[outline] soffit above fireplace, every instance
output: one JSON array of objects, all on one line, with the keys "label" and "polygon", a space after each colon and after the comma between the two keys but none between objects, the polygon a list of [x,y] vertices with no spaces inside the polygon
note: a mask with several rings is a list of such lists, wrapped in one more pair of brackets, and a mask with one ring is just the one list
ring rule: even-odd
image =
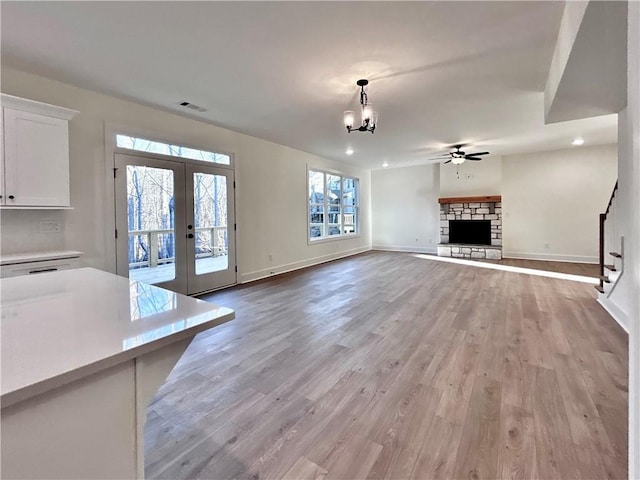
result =
[{"label": "soffit above fireplace", "polygon": [[497,195],[493,196],[479,196],[457,197],[442,197],[438,199],[438,204],[468,203],[474,203],[501,202],[501,195]]}]

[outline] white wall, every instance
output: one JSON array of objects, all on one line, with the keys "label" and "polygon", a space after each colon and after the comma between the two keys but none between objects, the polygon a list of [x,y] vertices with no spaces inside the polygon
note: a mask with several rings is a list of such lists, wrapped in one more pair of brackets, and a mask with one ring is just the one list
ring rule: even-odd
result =
[{"label": "white wall", "polygon": [[616,145],[571,148],[555,151],[503,157],[502,175],[503,223],[503,256],[508,257],[598,263],[598,215],[604,211],[617,177],[616,158],[617,154]]},{"label": "white wall", "polygon": [[575,41],[589,2],[585,0],[575,0],[565,3],[563,14],[550,67],[544,94],[545,108],[545,119],[548,114],[554,100]]},{"label": "white wall", "polygon": [[[111,192],[112,184],[107,179],[107,163],[112,161],[110,153],[105,154],[105,125],[127,126],[136,131],[145,131],[167,140],[214,151],[235,153],[237,186],[236,197],[237,242],[239,281],[246,281],[267,275],[272,271],[279,272],[369,249],[371,244],[369,197],[370,175],[368,171],[330,161],[307,153],[176,115],[2,66],[2,92],[74,109],[80,112],[70,123],[71,200],[75,210],[64,212],[2,212],[2,253],[63,248],[75,249],[85,252],[84,264],[112,271],[115,269],[114,218]],[[360,178],[362,203],[360,236],[352,239],[307,245],[306,164],[313,167],[338,170]],[[52,216],[64,222],[64,241],[58,236],[41,236],[21,241],[37,230],[37,223]]]},{"label": "white wall", "polygon": [[[629,332],[629,320],[635,297],[633,290],[634,286],[632,281],[633,261],[632,263],[634,227],[631,217],[638,208],[638,203],[634,203],[633,176],[633,164],[627,160],[631,158],[632,138],[630,115],[631,111],[627,108],[619,112],[618,133],[619,156],[618,160],[619,176],[619,188],[616,193],[615,204],[615,229],[613,237],[617,243],[621,237],[624,237],[625,245],[624,271],[607,299],[601,300],[620,324]],[[605,251],[605,263],[614,263],[608,260]],[[613,310],[609,302],[613,303]],[[616,251],[622,250],[619,247]]]},{"label": "white wall", "polygon": [[621,228],[620,234],[625,235],[625,272],[616,288],[617,296],[611,298],[619,308],[626,309],[629,337],[629,479],[640,479],[640,93],[639,89],[640,81],[640,2],[632,1],[628,3],[627,84],[627,108],[619,114],[620,129],[618,167],[620,171],[620,207],[624,206],[619,213],[623,221],[617,223]]},{"label": "white wall", "polygon": [[617,145],[600,146],[576,147],[556,151],[531,154],[488,158],[480,162],[466,162],[459,167],[459,180],[454,165],[430,165],[391,169],[376,170],[371,173],[372,205],[372,242],[375,249],[434,252],[439,239],[439,197],[495,195],[503,195],[503,254],[507,257],[598,263],[598,216],[605,208],[617,177],[616,157]]},{"label": "white wall", "polygon": [[498,156],[491,156],[479,161],[466,161],[461,165],[457,167],[453,163],[443,164],[440,168],[440,197],[499,195],[501,193],[502,175],[502,159]]},{"label": "white wall", "polygon": [[439,165],[424,165],[411,167],[377,170],[371,171],[372,236],[374,249],[435,253],[439,238],[439,206],[437,201],[439,194]]}]

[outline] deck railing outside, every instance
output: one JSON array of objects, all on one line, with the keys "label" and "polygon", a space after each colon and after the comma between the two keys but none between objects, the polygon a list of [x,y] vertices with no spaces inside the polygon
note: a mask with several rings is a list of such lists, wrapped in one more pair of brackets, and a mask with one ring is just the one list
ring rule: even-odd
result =
[{"label": "deck railing outside", "polygon": [[[136,237],[146,237],[146,242],[139,242],[139,247],[143,255],[134,255],[134,258],[142,256],[141,260],[129,262],[129,268],[156,267],[163,264],[172,263],[175,261],[175,254],[173,244],[167,249],[165,245],[161,249],[161,235],[172,235],[176,232],[172,229],[158,229],[154,230],[134,230],[128,232],[129,238],[134,237],[134,242]],[[196,243],[196,258],[215,257],[226,255],[228,254],[227,241],[227,226],[203,227],[195,227]],[[161,250],[169,251],[160,259],[160,254]]]}]

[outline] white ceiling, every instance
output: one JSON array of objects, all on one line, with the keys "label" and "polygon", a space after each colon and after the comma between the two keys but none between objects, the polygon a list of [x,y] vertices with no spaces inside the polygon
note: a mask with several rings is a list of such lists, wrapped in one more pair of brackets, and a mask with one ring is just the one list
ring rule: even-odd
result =
[{"label": "white ceiling", "polygon": [[[17,68],[161,108],[329,158],[377,169],[386,160],[391,166],[422,163],[445,146],[461,142],[500,155],[565,148],[576,135],[584,137],[586,145],[616,142],[616,115],[548,125],[543,124],[543,92],[563,8],[563,2],[65,2],[1,2],[2,62]],[[369,99],[380,115],[377,133],[347,133],[342,124],[342,111],[357,108],[356,79],[369,78]],[[176,106],[183,99],[209,109],[201,114]],[[356,151],[351,158],[344,153],[349,146]]]}]

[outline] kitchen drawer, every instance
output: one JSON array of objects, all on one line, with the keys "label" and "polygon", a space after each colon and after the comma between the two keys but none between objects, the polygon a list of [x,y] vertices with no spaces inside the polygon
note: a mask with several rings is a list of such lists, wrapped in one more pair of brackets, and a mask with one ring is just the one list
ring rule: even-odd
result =
[{"label": "kitchen drawer", "polygon": [[61,259],[44,261],[21,263],[0,266],[0,278],[5,278],[26,275],[31,275],[48,272],[76,268],[80,267],[80,263],[79,258],[69,258],[65,259]]}]

